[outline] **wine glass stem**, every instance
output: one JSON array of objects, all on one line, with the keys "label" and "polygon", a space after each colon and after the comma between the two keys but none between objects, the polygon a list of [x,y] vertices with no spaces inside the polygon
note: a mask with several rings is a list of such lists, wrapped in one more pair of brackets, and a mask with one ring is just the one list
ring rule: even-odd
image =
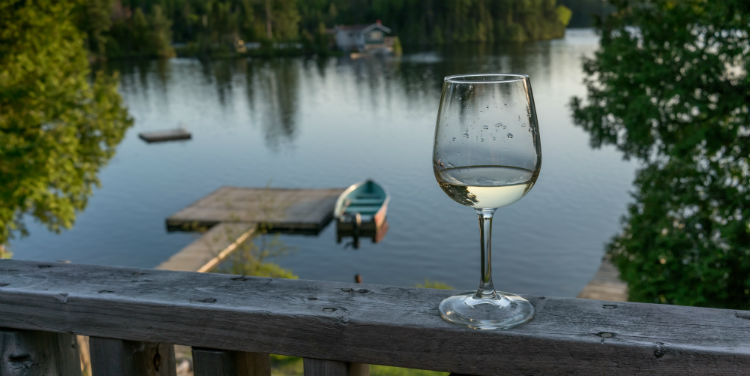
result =
[{"label": "wine glass stem", "polygon": [[494,288],[492,280],[491,251],[492,219],[496,208],[476,209],[478,216],[480,232],[481,250],[481,280],[476,294],[476,298],[497,298],[497,294]]}]

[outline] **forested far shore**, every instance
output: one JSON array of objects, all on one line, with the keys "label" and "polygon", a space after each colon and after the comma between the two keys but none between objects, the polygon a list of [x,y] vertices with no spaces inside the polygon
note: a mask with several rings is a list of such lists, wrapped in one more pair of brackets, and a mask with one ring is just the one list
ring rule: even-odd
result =
[{"label": "forested far shore", "polygon": [[210,56],[236,53],[237,47],[249,43],[266,50],[275,45],[292,42],[306,53],[326,53],[334,48],[332,30],[337,25],[371,24],[379,20],[406,46],[440,45],[465,42],[518,42],[561,38],[572,15],[570,9],[554,0],[340,0],[80,0],[77,23],[87,37],[87,47],[95,58],[148,57],[169,57],[175,55],[175,46],[182,54]]}]

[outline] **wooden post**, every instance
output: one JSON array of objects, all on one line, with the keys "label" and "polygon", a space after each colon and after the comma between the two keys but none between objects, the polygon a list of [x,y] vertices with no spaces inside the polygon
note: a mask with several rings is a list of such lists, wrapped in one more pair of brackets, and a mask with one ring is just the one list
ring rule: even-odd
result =
[{"label": "wooden post", "polygon": [[176,376],[174,349],[172,345],[104,338],[91,336],[89,341],[90,347],[93,376]]},{"label": "wooden post", "polygon": [[192,350],[194,375],[199,376],[267,376],[271,375],[270,368],[269,354],[227,351],[195,347]]},{"label": "wooden post", "polygon": [[71,334],[24,330],[4,329],[0,327],[0,375],[6,376],[37,375],[80,375],[81,371],[75,337]]},{"label": "wooden post", "polygon": [[317,359],[308,358],[304,358],[304,376],[369,376],[369,364],[343,362],[337,361]]}]

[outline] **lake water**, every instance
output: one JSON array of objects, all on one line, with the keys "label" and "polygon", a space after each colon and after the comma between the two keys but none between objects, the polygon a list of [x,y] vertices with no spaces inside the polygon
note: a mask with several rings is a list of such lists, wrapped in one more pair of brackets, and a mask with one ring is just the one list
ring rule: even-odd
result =
[{"label": "lake water", "polygon": [[[357,272],[369,283],[411,286],[430,278],[463,289],[475,289],[479,278],[478,228],[474,212],[451,201],[437,186],[431,168],[432,140],[443,75],[470,72],[511,72],[531,75],[543,147],[543,164],[538,183],[524,199],[497,212],[494,227],[494,285],[507,291],[552,296],[575,296],[596,272],[607,241],[619,229],[619,217],[625,213],[636,164],[624,161],[614,148],[590,149],[587,134],[572,124],[568,103],[572,95],[585,95],[580,57],[592,54],[599,40],[591,30],[569,30],[565,39],[507,46],[481,47],[471,46],[411,54],[392,60],[333,58],[323,60],[299,58],[267,60],[240,59],[203,62],[193,59],[116,64],[121,74],[121,93],[135,121],[110,163],[100,173],[102,187],[94,192],[85,211],[79,214],[74,228],[57,236],[32,223],[30,236],[10,242],[16,259],[49,260],[149,268],[157,265],[197,238],[196,234],[165,231],[165,218],[223,185],[264,187],[343,187],[370,177],[383,184],[392,196],[388,214],[390,229],[384,240],[376,245],[365,239],[357,251],[336,242],[333,223],[317,236],[281,235],[282,242],[295,250],[273,261],[306,279],[350,281]],[[136,137],[139,132],[172,128],[180,124],[193,133],[192,141],[148,145]]]}]

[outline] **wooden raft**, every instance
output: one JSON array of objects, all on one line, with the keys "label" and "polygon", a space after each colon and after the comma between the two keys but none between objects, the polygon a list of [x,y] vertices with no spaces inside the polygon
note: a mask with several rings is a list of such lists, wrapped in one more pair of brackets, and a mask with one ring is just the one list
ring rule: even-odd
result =
[{"label": "wooden raft", "polygon": [[195,231],[209,228],[203,236],[180,251],[158,266],[157,269],[206,272],[211,269],[260,229],[267,231],[317,234],[332,220],[334,204],[344,188],[318,189],[248,188],[232,187],[222,187],[166,219],[166,225],[169,230]]},{"label": "wooden raft", "polygon": [[164,130],[160,131],[146,132],[139,133],[139,138],[140,138],[148,143],[169,141],[184,140],[191,139],[192,137],[191,133],[184,129],[178,128],[179,129]]},{"label": "wooden raft", "polygon": [[[477,331],[444,322],[438,312],[438,302],[457,291],[407,288],[366,284],[260,278],[243,276],[6,260],[0,260],[0,329],[21,340],[38,332],[91,335],[94,376],[113,374],[97,370],[99,364],[115,364],[134,357],[129,349],[140,348],[162,356],[150,356],[142,367],[165,366],[170,356],[157,348],[157,344],[183,344],[205,353],[195,358],[197,370],[218,368],[214,365],[224,358],[229,367],[240,359],[267,364],[267,353],[305,357],[305,375],[352,375],[357,363],[390,365],[478,375],[741,375],[750,370],[750,315],[749,311],[563,298],[528,297],[537,310],[533,320],[519,327],[497,331]],[[39,341],[28,352],[13,349],[3,360],[28,361],[29,366],[41,367],[45,354]],[[46,341],[47,351],[60,342]]]}]

